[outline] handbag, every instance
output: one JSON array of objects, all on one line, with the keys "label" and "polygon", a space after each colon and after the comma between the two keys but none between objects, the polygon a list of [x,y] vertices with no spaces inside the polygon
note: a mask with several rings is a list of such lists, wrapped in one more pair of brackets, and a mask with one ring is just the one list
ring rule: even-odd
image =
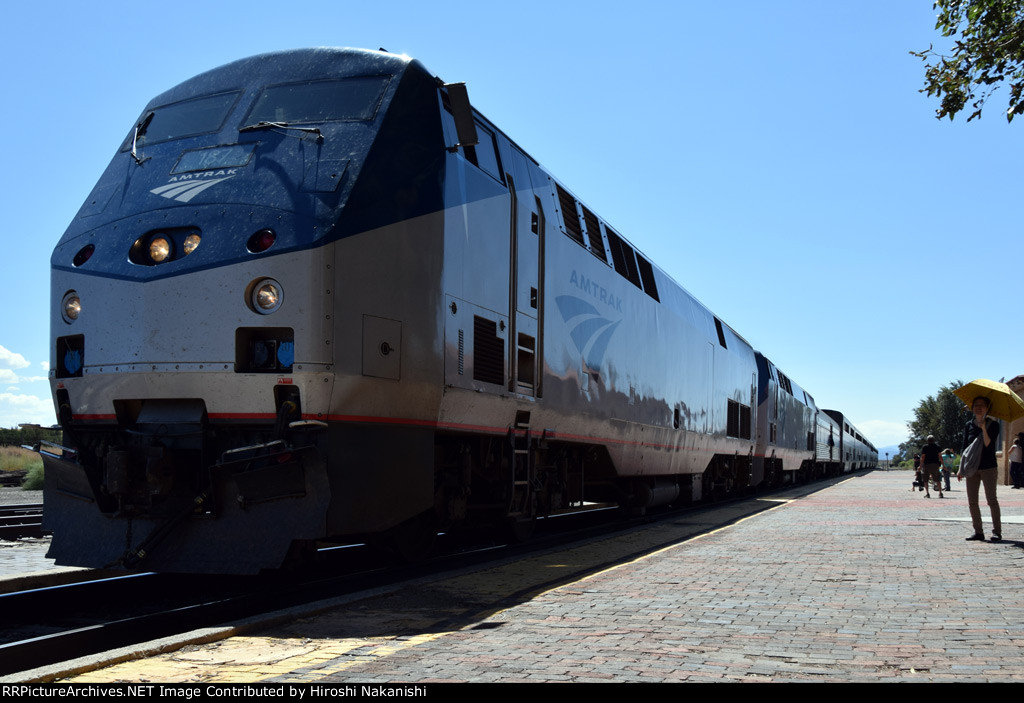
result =
[{"label": "handbag", "polygon": [[960,466],[960,470],[967,478],[975,473],[979,467],[983,448],[982,436],[975,438],[963,453],[961,459]]}]

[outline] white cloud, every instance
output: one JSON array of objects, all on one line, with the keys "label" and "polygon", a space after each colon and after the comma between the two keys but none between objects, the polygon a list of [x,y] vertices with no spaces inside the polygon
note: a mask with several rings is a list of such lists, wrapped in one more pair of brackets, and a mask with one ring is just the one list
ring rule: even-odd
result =
[{"label": "white cloud", "polygon": [[0,346],[0,363],[11,368],[18,369],[27,367],[31,364],[22,355],[11,351],[1,345]]},{"label": "white cloud", "polygon": [[41,382],[44,383],[48,381],[47,376],[23,376],[10,369],[0,368],[0,383],[17,384]]},{"label": "white cloud", "polygon": [[55,423],[56,419],[54,413],[52,401],[48,398],[42,398],[26,394],[5,393],[0,393],[0,427],[16,427],[22,423],[36,423],[48,426]]},{"label": "white cloud", "polygon": [[48,361],[43,361],[39,362],[40,366],[45,370],[49,372],[50,366]]}]

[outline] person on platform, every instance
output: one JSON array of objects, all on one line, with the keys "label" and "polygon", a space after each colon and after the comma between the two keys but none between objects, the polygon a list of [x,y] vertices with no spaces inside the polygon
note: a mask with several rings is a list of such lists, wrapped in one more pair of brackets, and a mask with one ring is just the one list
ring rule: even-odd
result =
[{"label": "person on platform", "polygon": [[942,453],[941,458],[943,466],[943,475],[945,491],[950,491],[950,480],[954,466],[955,456],[953,450],[950,448],[946,448]]},{"label": "person on platform", "polygon": [[939,470],[941,465],[940,448],[936,443],[933,435],[927,436],[927,443],[922,447],[921,454],[922,478],[924,482],[925,492],[925,498],[930,498],[930,490],[933,484],[937,487],[939,499],[943,498],[941,479]]},{"label": "person on platform", "polygon": [[1013,445],[1009,451],[1010,473],[1013,488],[1018,489],[1024,486],[1024,448],[1022,448],[1021,440],[1018,436],[1014,441]]},{"label": "person on platform", "polygon": [[[991,406],[989,399],[980,395],[972,400],[972,411],[975,417],[966,425],[961,453],[977,438],[982,444],[981,457],[978,469],[966,478],[966,487],[970,512],[975,533],[966,539],[970,541],[985,541],[979,503],[979,487],[984,484],[985,496],[992,515],[992,542],[1001,541],[1001,525],[1000,510],[996,493],[998,474],[996,458],[996,443],[999,433],[999,422],[988,417],[988,412]],[[957,476],[959,481],[964,479],[963,464]]]}]

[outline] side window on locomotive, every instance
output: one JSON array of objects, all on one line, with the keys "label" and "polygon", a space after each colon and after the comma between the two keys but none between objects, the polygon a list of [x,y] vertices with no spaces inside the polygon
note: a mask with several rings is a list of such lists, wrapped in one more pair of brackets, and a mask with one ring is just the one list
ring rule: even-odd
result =
[{"label": "side window on locomotive", "polygon": [[476,126],[479,141],[476,145],[463,147],[464,153],[469,161],[487,173],[498,181],[504,183],[495,137],[492,131],[477,121]]},{"label": "side window on locomotive", "polygon": [[279,122],[291,124],[299,124],[336,121],[368,121],[374,119],[389,80],[389,76],[369,76],[336,80],[312,81],[271,86],[264,89],[243,123],[247,126],[254,126],[264,122]]},{"label": "side window on locomotive", "polygon": [[[468,143],[460,145],[458,149],[467,160],[503,185],[505,185],[501,161],[494,132],[474,117],[473,122],[476,132],[477,142],[473,144]],[[457,124],[460,120],[456,115],[456,111],[460,106],[453,106],[452,99],[447,91],[441,91],[442,105],[445,111]],[[461,108],[466,111],[460,115],[464,119],[470,119],[470,110],[467,97],[463,96],[463,100],[467,101]],[[455,88],[457,84],[452,84],[449,89]],[[448,150],[455,152],[455,147]]]}]

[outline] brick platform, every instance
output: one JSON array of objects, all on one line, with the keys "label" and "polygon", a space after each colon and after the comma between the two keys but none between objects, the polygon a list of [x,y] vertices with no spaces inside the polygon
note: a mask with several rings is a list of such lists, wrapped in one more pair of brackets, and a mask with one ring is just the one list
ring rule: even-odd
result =
[{"label": "brick platform", "polygon": [[[963,486],[955,484],[944,500],[908,490],[912,479],[907,472],[876,472],[847,480],[689,540],[702,527],[686,520],[539,557],[405,587],[260,633],[234,637],[80,675],[73,681],[317,681],[339,683],[462,681],[1014,681],[1024,679],[1024,492],[1000,486],[1004,542],[964,542],[971,531]],[[673,537],[685,541],[640,557],[623,557]]]}]

